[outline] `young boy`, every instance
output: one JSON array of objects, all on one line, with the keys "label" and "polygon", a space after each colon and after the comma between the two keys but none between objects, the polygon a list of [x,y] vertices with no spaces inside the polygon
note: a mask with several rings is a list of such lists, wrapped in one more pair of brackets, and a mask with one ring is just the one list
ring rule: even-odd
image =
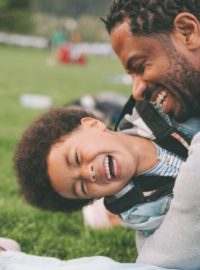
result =
[{"label": "young boy", "polygon": [[[142,137],[129,135],[124,132],[116,132],[108,129],[103,122],[97,119],[89,112],[80,109],[58,108],[49,111],[32,124],[23,135],[16,151],[14,161],[22,193],[29,203],[40,208],[53,211],[71,212],[77,210],[90,203],[95,199],[104,197],[105,206],[112,212],[118,214],[127,225],[136,229],[145,235],[152,233],[161,223],[168,208],[172,197],[172,189],[174,181],[184,160],[183,158],[159,146],[151,140]],[[158,175],[162,178],[163,182],[154,181],[150,188],[144,183],[143,175],[147,175],[152,179]],[[142,190],[140,184],[140,178],[142,185]]]}]

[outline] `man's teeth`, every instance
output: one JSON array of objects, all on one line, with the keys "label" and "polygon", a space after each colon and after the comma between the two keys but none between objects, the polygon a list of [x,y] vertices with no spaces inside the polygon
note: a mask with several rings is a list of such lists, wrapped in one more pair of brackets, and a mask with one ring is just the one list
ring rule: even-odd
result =
[{"label": "man's teeth", "polygon": [[159,93],[155,101],[156,104],[158,105],[162,105],[166,97],[167,97],[167,93],[164,91],[163,91]]},{"label": "man's teeth", "polygon": [[112,156],[108,155],[107,157],[106,155],[105,162],[105,167],[106,177],[109,181],[110,180],[115,177],[117,176],[117,166],[116,161]]}]

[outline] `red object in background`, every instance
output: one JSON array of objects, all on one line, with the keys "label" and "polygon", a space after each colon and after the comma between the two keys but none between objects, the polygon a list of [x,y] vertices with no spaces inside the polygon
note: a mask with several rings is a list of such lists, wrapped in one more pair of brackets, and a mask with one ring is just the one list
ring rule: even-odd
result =
[{"label": "red object in background", "polygon": [[85,65],[86,63],[86,59],[85,55],[81,54],[77,57],[77,58],[73,60],[73,63],[76,63],[81,65]]},{"label": "red object in background", "polygon": [[66,45],[62,45],[58,50],[57,57],[59,62],[63,64],[66,64],[71,63],[70,48]]},{"label": "red object in background", "polygon": [[71,51],[70,47],[65,44],[58,49],[57,56],[58,62],[62,64],[76,64],[85,65],[87,61],[86,56],[82,54],[77,55],[76,57],[72,57],[71,52]]}]

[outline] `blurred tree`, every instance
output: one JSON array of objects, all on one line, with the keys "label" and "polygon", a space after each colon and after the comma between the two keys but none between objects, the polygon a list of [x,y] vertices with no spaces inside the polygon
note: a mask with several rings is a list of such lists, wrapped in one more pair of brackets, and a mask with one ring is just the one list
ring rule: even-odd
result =
[{"label": "blurred tree", "polygon": [[77,18],[83,15],[89,15],[102,16],[108,7],[111,2],[111,0],[103,0],[99,1],[89,0],[33,0],[33,3],[35,11],[43,12],[44,13],[53,14],[59,16],[69,16]]},{"label": "blurred tree", "polygon": [[83,41],[91,42],[98,41],[105,41],[108,39],[108,35],[102,22],[99,18],[96,18],[92,16],[81,16],[78,20],[78,25],[76,31],[78,31],[80,33],[82,42]]},{"label": "blurred tree", "polygon": [[66,32],[70,32],[67,25],[69,18],[76,19],[74,20],[77,24],[80,24],[77,30],[80,32],[81,37],[85,40],[93,41],[105,39],[104,28],[103,24],[98,17],[104,16],[111,0],[103,0],[99,1],[89,0],[0,0],[0,31],[34,34],[49,37],[57,31],[63,30]]},{"label": "blurred tree", "polygon": [[0,0],[0,30],[11,32],[25,33],[29,33],[33,28],[33,23],[31,15],[31,0]]},{"label": "blurred tree", "polygon": [[[50,39],[56,32],[61,31],[68,37],[73,36],[77,32],[79,33],[82,41],[106,41],[108,38],[104,25],[100,19],[100,17],[105,15],[106,11],[112,0],[102,0],[98,1],[92,0],[32,0],[32,6],[34,14],[35,26],[35,30],[34,34],[44,36]],[[73,20],[73,28],[71,23]]]},{"label": "blurred tree", "polygon": [[7,0],[7,8],[10,9],[15,9],[26,10],[30,10],[31,4],[31,0]]},{"label": "blurred tree", "polygon": [[7,2],[7,0],[0,0],[0,8],[4,8],[6,6]]}]

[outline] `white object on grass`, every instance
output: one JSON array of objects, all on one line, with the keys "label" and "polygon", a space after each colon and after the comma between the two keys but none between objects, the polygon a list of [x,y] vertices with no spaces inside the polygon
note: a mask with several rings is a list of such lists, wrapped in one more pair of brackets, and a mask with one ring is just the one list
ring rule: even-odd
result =
[{"label": "white object on grass", "polygon": [[24,94],[20,96],[20,102],[22,105],[23,106],[28,108],[41,109],[49,108],[52,104],[52,98],[50,96],[44,95],[28,94]]}]

